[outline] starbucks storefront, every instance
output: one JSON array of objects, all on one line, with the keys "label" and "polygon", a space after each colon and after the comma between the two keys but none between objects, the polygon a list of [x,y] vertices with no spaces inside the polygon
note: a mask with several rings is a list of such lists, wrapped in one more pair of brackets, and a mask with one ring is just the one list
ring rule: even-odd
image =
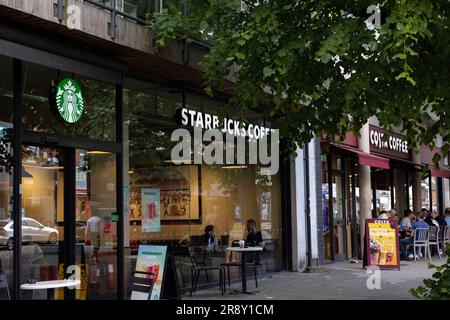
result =
[{"label": "starbucks storefront", "polygon": [[[81,285],[75,290],[54,289],[54,299],[121,299],[125,296],[128,274],[136,268],[136,259],[139,246],[144,244],[168,244],[174,253],[180,290],[189,290],[191,279],[189,259],[186,249],[187,243],[195,245],[198,255],[208,263],[222,263],[231,259],[224,249],[235,240],[246,238],[245,222],[253,219],[265,242],[258,273],[272,272],[285,268],[286,255],[282,245],[286,235],[284,226],[286,222],[281,194],[286,187],[281,174],[261,178],[257,165],[219,166],[185,164],[181,166],[170,161],[166,141],[177,124],[174,120],[175,111],[184,105],[196,110],[217,111],[223,103],[164,83],[151,83],[127,77],[121,64],[112,62],[112,68],[106,68],[31,48],[0,39],[0,172],[0,275],[8,290],[0,289],[0,299],[48,299],[46,290],[21,290],[21,286],[29,281],[48,281],[67,278],[76,270],[80,272]],[[141,196],[150,191],[158,190],[159,220],[149,228]],[[203,251],[205,229],[214,227],[218,247],[210,254]],[[249,115],[252,121],[263,124],[263,119],[257,115]],[[239,278],[239,270],[232,269],[231,280]],[[218,280],[212,275],[204,284],[213,283]]]}]

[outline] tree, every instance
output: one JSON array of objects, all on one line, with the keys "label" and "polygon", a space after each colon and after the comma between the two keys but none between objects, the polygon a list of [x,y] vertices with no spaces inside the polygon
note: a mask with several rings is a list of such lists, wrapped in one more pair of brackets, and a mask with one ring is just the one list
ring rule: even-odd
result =
[{"label": "tree", "polygon": [[401,128],[414,146],[423,143],[434,148],[437,134],[444,139],[443,153],[448,154],[450,131],[450,79],[449,74],[450,60],[449,1],[424,0],[386,0],[380,5],[381,23],[379,28],[370,23],[373,12],[366,13],[373,1],[365,0],[343,1],[295,1],[291,0],[261,1],[220,0],[182,1],[171,1],[163,11],[152,16],[150,27],[155,31],[158,45],[165,46],[168,41],[179,38],[189,41],[201,39],[211,44],[210,52],[203,58],[202,65],[205,70],[205,91],[211,95],[223,87],[225,78],[231,74],[235,79],[235,93],[228,106],[242,110],[258,108],[275,121],[274,126],[280,129],[280,134],[294,145],[306,143],[315,135],[326,134],[331,141],[336,135],[342,139],[348,131],[358,132],[371,116],[377,116],[381,126],[391,130],[395,127]]}]

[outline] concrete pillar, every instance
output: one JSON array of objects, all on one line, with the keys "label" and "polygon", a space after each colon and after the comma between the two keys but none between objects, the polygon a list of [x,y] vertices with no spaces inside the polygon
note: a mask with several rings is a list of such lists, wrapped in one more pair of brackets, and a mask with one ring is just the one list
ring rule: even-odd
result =
[{"label": "concrete pillar", "polygon": [[292,160],[292,165],[293,171],[291,175],[291,204],[292,212],[291,216],[292,236],[292,271],[304,271],[307,267],[307,236],[305,206],[305,196],[304,181],[305,177],[304,172],[304,162],[303,158],[304,156],[303,149],[297,148],[297,157]]},{"label": "concrete pillar", "polygon": [[[421,208],[421,172],[412,172],[412,188],[413,206],[413,211],[416,212],[420,210]],[[413,150],[412,155],[412,161],[416,164],[421,164],[421,157],[420,148],[417,152]]]},{"label": "concrete pillar", "polygon": [[[371,205],[372,201],[371,178],[371,173],[370,166],[358,165],[359,171],[359,195],[360,209],[359,213],[360,219],[361,251],[364,247],[365,220],[372,218],[372,214]],[[358,141],[359,148],[366,153],[370,153],[369,134],[369,123],[367,123],[360,129],[360,137]],[[361,252],[361,256],[363,256],[363,252]]]}]

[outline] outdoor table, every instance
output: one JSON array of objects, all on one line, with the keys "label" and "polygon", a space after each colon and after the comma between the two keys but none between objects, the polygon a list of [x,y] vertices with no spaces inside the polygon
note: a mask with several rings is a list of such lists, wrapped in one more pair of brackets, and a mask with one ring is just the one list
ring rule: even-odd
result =
[{"label": "outdoor table", "polygon": [[247,291],[247,253],[250,252],[256,252],[263,251],[263,247],[259,247],[255,246],[257,247],[247,247],[243,248],[237,247],[227,247],[226,250],[233,252],[240,252],[241,254],[241,266],[242,286],[242,290],[238,292],[248,294],[253,294],[253,292],[251,292]]},{"label": "outdoor table", "polygon": [[21,285],[20,288],[23,290],[40,290],[47,289],[47,299],[49,300],[53,300],[54,296],[54,289],[58,288],[71,287],[77,286],[81,284],[81,280],[77,279],[75,280],[71,280],[65,279],[63,280],[40,281],[39,281],[35,283],[26,283]]}]

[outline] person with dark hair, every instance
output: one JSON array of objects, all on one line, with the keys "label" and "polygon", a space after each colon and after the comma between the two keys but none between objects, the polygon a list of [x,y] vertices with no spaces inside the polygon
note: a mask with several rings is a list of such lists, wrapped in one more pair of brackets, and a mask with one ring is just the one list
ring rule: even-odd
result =
[{"label": "person with dark hair", "polygon": [[450,226],[450,207],[447,207],[445,210],[445,219],[447,226]]},{"label": "person with dark hair", "polygon": [[[426,217],[426,212],[422,210],[417,214],[418,220],[412,226],[413,232],[412,230],[411,236],[400,240],[400,250],[405,259],[409,260],[414,258],[413,252],[411,250],[408,254],[407,250],[407,247],[412,244],[414,243],[415,232],[413,231],[419,228],[429,228],[429,225],[424,221]],[[414,253],[417,254],[419,253]]]},{"label": "person with dark hair", "polygon": [[218,252],[218,241],[215,236],[215,228],[213,225],[209,225],[205,227],[204,238],[204,243],[206,252],[212,253],[213,252]]},{"label": "person with dark hair", "polygon": [[412,223],[411,218],[412,214],[412,210],[408,209],[407,208],[404,212],[404,215],[399,224],[399,231],[407,231],[412,229]]},{"label": "person with dark hair", "polygon": [[438,215],[436,211],[433,211],[429,213],[425,220],[426,223],[430,226],[434,226],[438,227],[440,226],[438,221],[437,220]]},{"label": "person with dark hair", "polygon": [[247,238],[246,240],[250,242],[254,242],[256,246],[258,246],[264,248],[264,242],[262,238],[262,234],[261,231],[257,231],[256,225],[256,221],[253,219],[248,219],[246,223],[247,234]]}]

